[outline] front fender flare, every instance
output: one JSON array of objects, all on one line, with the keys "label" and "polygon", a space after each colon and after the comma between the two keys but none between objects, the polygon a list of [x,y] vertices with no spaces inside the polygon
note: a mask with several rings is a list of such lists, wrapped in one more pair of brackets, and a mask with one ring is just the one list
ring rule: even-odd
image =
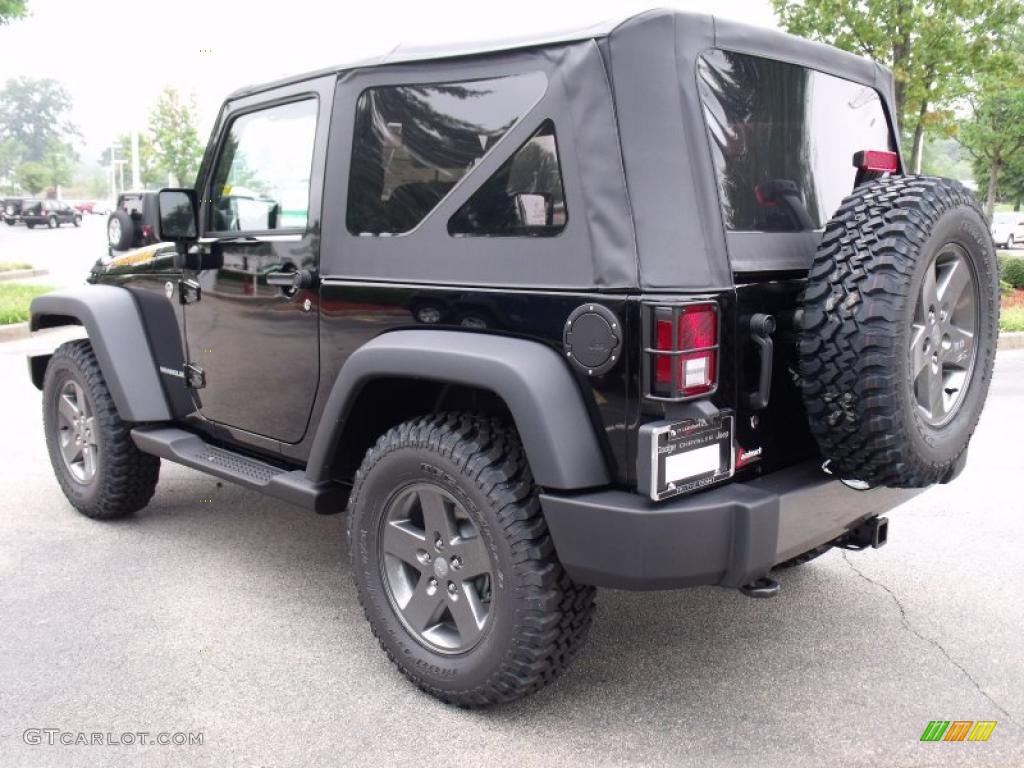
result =
[{"label": "front fender flare", "polygon": [[125,421],[136,422],[166,421],[172,418],[139,310],[130,292],[120,287],[100,285],[91,286],[50,293],[34,298],[30,306],[30,327],[32,331],[76,323],[84,326],[120,417]]},{"label": "front fender flare", "polygon": [[601,486],[611,482],[607,466],[580,390],[559,353],[537,342],[500,336],[453,331],[427,330],[403,330],[384,333],[356,350],[343,365],[326,402],[307,465],[307,478],[314,482],[328,481],[335,448],[343,438],[348,415],[362,388],[378,377],[408,377],[475,387],[491,391],[503,399],[513,416],[536,482],[547,488],[571,489]]}]

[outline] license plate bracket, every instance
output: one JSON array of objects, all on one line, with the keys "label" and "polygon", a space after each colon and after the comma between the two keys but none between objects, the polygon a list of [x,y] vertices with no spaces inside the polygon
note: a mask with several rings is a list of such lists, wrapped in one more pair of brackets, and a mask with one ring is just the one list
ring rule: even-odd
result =
[{"label": "license plate bracket", "polygon": [[721,414],[715,417],[649,424],[640,429],[640,458],[638,476],[640,490],[656,501],[696,490],[728,479],[734,474],[733,417],[729,414]]}]

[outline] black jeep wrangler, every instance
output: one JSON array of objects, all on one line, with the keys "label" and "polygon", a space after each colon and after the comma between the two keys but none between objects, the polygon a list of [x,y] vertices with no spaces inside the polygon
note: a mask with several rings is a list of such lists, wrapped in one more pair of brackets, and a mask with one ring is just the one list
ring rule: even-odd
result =
[{"label": "black jeep wrangler", "polygon": [[0,214],[7,225],[12,226],[18,223],[21,219],[23,209],[26,203],[35,202],[24,198],[5,198],[0,201]]},{"label": "black jeep wrangler", "polygon": [[424,54],[402,50],[376,62],[309,74],[236,92],[222,108],[194,189],[160,192],[160,239],[176,245],[100,268],[85,288],[42,296],[32,303],[32,329],[80,322],[89,336],[30,360],[31,378],[43,392],[44,422],[54,473],[72,505],[91,518],[131,515],[151,499],[164,458],[322,513],[347,511],[351,567],[366,616],[386,653],[413,683],[448,702],[476,707],[514,699],[549,683],[574,656],[591,623],[595,587],[657,589],[716,584],[767,597],[778,589],[771,572],[838,546],[857,550],[885,543],[885,513],[928,485],[947,482],[960,472],[989,387],[997,333],[997,270],[992,238],[974,197],[957,182],[902,173],[889,72],[869,61],[816,44],[703,16],[650,12],[619,24],[539,43]]},{"label": "black jeep wrangler", "polygon": [[118,196],[114,209],[109,215],[107,224],[108,246],[108,253],[111,257],[117,252],[151,245],[158,242],[158,227],[157,192],[123,192]]}]

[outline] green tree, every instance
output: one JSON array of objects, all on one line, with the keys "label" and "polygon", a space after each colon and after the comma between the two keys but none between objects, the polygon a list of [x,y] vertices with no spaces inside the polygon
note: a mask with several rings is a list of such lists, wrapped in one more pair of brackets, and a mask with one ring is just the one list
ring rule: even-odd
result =
[{"label": "green tree", "polygon": [[27,14],[26,0],[0,0],[0,27],[12,20],[22,18]]},{"label": "green tree", "polygon": [[36,195],[46,187],[49,174],[47,167],[40,162],[32,161],[27,161],[18,166],[15,172],[15,180],[17,185],[26,190],[32,195]]},{"label": "green tree", "polygon": [[9,179],[21,161],[22,154],[20,145],[12,139],[2,139],[0,142],[0,179]]},{"label": "green tree", "polygon": [[5,85],[0,91],[0,141],[9,139],[15,141],[22,149],[23,160],[41,162],[53,140],[65,141],[79,134],[69,117],[71,99],[64,87],[55,80],[20,77],[7,80]]},{"label": "green tree", "polygon": [[52,141],[49,146],[40,163],[46,170],[46,184],[56,191],[60,187],[70,182],[73,178],[77,158],[70,145],[61,141]]},{"label": "green tree", "polygon": [[195,123],[195,98],[190,98],[188,104],[184,103],[175,89],[167,86],[162,92],[157,105],[150,118],[150,128],[155,156],[161,168],[171,173],[181,186],[193,186],[201,159],[203,149]]},{"label": "green tree", "polygon": [[1020,211],[1024,200],[1024,151],[1019,151],[1007,163],[1003,176],[1000,181],[1001,198],[1011,204],[1015,211]]},{"label": "green tree", "polygon": [[931,138],[926,141],[923,148],[922,171],[926,174],[961,180],[977,179],[972,167],[971,158],[954,137],[946,138]]},{"label": "green tree", "polygon": [[976,166],[984,171],[987,178],[985,201],[986,213],[991,220],[998,195],[1001,177],[1008,164],[1016,159],[1024,150],[1024,77],[1017,83],[989,83],[975,103],[972,117],[960,124],[960,141],[974,159]]},{"label": "green tree", "polygon": [[1007,47],[1024,10],[1019,0],[844,0],[770,0],[781,23],[789,32],[821,41],[873,59],[891,68],[894,72],[896,104],[901,128],[910,141],[912,171],[920,172],[925,131],[949,134],[955,127],[953,104],[968,93],[976,76],[1006,66],[999,53]]}]

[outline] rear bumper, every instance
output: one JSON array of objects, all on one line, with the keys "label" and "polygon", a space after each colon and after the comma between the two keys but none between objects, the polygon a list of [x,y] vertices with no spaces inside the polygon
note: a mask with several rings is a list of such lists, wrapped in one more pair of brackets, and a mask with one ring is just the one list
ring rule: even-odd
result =
[{"label": "rear bumper", "polygon": [[746,482],[734,482],[708,491],[656,503],[634,493],[612,490],[573,495],[542,494],[541,502],[559,558],[571,577],[579,583],[631,590],[662,589],[704,585],[741,586],[767,574],[774,565],[830,541],[867,519],[885,512],[917,495],[921,491],[881,488],[857,492],[824,474],[814,460]]}]

